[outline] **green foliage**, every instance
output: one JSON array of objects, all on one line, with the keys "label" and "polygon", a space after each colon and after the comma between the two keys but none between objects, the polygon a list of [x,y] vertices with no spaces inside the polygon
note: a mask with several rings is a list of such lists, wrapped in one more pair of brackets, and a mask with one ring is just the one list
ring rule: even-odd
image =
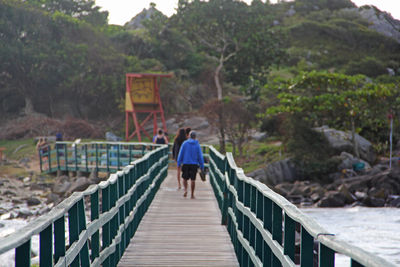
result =
[{"label": "green foliage", "polygon": [[392,84],[377,84],[370,81],[362,76],[349,76],[341,74],[335,74],[314,72],[310,72],[300,76],[293,80],[287,90],[278,95],[279,104],[273,105],[267,109],[267,114],[271,115],[285,113],[289,114],[293,116],[300,115],[313,125],[328,125],[334,128],[345,130],[350,130],[353,122],[368,137],[373,141],[378,141],[382,138],[379,132],[383,130],[387,133],[386,115],[390,112],[394,112],[399,115],[399,90],[398,85]]},{"label": "green foliage", "polygon": [[34,141],[34,139],[25,139],[23,140],[0,140],[0,147],[5,147],[4,155],[5,155],[7,159],[14,160],[19,160],[26,157],[31,158],[36,156],[36,145]]},{"label": "green foliage", "polygon": [[293,157],[294,161],[298,168],[300,177],[307,179],[319,179],[323,181],[327,181],[327,174],[334,172],[337,170],[338,161],[332,158],[333,152],[327,140],[324,135],[311,129],[312,124],[308,121],[304,119],[298,114],[291,117],[286,122],[287,131],[285,136],[287,148],[289,152]]}]

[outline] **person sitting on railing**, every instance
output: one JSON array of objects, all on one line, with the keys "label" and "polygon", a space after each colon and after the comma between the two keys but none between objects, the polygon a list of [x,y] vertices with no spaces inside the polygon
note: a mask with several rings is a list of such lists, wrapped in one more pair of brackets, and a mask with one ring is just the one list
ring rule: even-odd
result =
[{"label": "person sitting on railing", "polygon": [[182,166],[182,175],[184,187],[185,191],[183,196],[186,197],[187,195],[188,180],[191,179],[191,198],[194,199],[195,181],[198,167],[200,166],[201,170],[204,170],[204,161],[202,152],[199,143],[196,139],[196,132],[191,131],[188,140],[184,141],[179,152],[178,159],[177,163],[178,167]]},{"label": "person sitting on railing", "polygon": [[[177,162],[180,149],[181,146],[184,141],[186,141],[187,137],[186,133],[184,128],[180,128],[177,133],[175,137],[174,142],[172,149],[172,153],[173,159]],[[177,175],[178,185],[178,189],[181,189],[181,183],[180,179],[181,171],[181,167],[177,167]]]},{"label": "person sitting on railing", "polygon": [[47,161],[48,157],[48,143],[46,142],[46,138],[42,137],[40,137],[39,140],[36,145],[36,148],[39,154],[39,157],[43,160]]},{"label": "person sitting on railing", "polygon": [[158,129],[158,130],[157,134],[153,140],[153,143],[156,144],[168,144],[168,140],[166,136],[165,136],[163,131],[162,129]]}]

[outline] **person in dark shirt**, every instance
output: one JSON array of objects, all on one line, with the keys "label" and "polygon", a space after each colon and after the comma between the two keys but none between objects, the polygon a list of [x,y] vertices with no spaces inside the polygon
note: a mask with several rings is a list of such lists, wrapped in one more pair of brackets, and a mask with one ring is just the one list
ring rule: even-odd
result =
[{"label": "person in dark shirt", "polygon": [[[173,159],[177,162],[178,157],[181,145],[187,138],[187,136],[184,128],[180,128],[177,133],[174,139],[174,141],[172,149],[172,153]],[[178,189],[181,189],[181,183],[180,179],[181,171],[181,167],[177,167],[177,175],[178,185]]]},{"label": "person in dark shirt", "polygon": [[164,134],[163,130],[159,129],[158,132],[153,141],[154,144],[168,144],[168,140]]}]

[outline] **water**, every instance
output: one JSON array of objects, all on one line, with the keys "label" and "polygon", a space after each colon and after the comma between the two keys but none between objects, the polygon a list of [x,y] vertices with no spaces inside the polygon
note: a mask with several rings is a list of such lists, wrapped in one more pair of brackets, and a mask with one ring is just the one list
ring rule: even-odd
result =
[{"label": "water", "polygon": [[[400,209],[392,208],[375,208],[353,207],[351,208],[305,208],[301,210],[315,219],[321,226],[341,239],[351,244],[383,258],[390,262],[394,263],[396,266],[400,266]],[[350,266],[350,262],[349,258],[341,255],[336,255],[336,262],[335,266]]]},{"label": "water", "polygon": [[[13,219],[9,220],[0,220],[0,224],[4,225],[5,226],[0,228],[0,239],[18,230],[23,227],[28,223],[26,220],[18,219]],[[9,267],[14,266],[15,256],[15,250],[11,250],[2,254],[0,254],[0,267]],[[38,236],[33,236],[33,237],[31,241],[31,250],[34,255],[38,255],[39,249],[39,240]],[[38,257],[33,257],[33,259],[31,259],[31,264],[39,264]]]}]

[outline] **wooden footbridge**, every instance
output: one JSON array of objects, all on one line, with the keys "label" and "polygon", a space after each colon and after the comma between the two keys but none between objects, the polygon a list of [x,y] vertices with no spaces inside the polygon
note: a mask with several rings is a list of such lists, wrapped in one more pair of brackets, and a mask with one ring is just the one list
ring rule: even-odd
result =
[{"label": "wooden footbridge", "polygon": [[42,153],[41,166],[43,171],[105,171],[111,173],[107,181],[91,186],[83,192],[76,192],[54,208],[47,214],[40,217],[17,232],[0,239],[0,254],[10,251],[15,251],[15,266],[31,266],[32,248],[31,240],[34,236],[39,235],[39,266],[272,266],[335,267],[335,254],[342,254],[350,258],[350,266],[390,267],[395,265],[340,240],[324,229],[281,196],[273,192],[265,185],[245,176],[242,170],[237,167],[231,154],[222,155],[211,146],[203,146],[209,172],[207,183],[196,182],[196,199],[183,198],[181,191],[177,190],[175,171],[169,167],[169,146],[140,143],[95,143],[79,144],[59,143],[56,149]]}]

